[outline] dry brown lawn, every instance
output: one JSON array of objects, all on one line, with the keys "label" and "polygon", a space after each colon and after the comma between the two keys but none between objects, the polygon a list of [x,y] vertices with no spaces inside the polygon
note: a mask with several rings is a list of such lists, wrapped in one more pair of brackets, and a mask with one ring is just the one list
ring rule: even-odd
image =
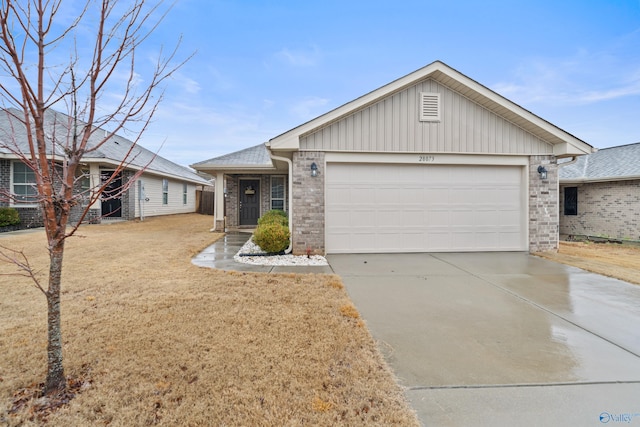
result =
[{"label": "dry brown lawn", "polygon": [[607,243],[581,242],[561,242],[557,253],[538,253],[537,255],[558,262],[574,266],[589,271],[603,275],[619,279],[636,284],[640,284],[640,247],[636,246]]},{"label": "dry brown lawn", "polygon": [[[33,416],[34,401],[16,413],[10,410],[17,397],[45,379],[46,349],[45,299],[27,278],[0,275],[0,424],[20,425],[91,426],[176,425],[278,426],[289,425],[417,425],[417,420],[336,275],[252,274],[200,268],[190,264],[190,258],[221,236],[209,232],[211,217],[192,214],[115,224],[85,226],[67,242],[63,280],[63,328],[66,374],[83,384],[81,392],[66,405],[43,420]],[[43,231],[0,237],[0,244],[24,250],[33,264],[45,269],[48,261]],[[9,264],[0,264],[0,273],[14,270]]]}]

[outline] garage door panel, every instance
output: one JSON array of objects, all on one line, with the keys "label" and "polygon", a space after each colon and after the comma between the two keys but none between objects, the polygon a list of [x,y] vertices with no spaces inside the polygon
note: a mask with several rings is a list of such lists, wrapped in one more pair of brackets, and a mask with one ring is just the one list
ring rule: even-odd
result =
[{"label": "garage door panel", "polygon": [[501,250],[526,250],[524,210],[523,168],[519,166],[483,166],[332,164],[328,163],[326,178],[326,252],[411,252]]}]

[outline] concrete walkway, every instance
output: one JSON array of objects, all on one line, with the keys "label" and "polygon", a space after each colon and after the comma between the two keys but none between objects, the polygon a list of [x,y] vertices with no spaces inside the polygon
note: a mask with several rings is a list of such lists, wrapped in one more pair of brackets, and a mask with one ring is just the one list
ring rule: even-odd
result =
[{"label": "concrete walkway", "polygon": [[199,266],[204,267],[214,268],[227,271],[260,272],[267,273],[294,273],[333,274],[333,270],[329,265],[325,266],[267,266],[246,264],[234,261],[234,257],[242,247],[251,237],[251,232],[232,231],[227,233],[220,239],[193,258],[192,263]]},{"label": "concrete walkway", "polygon": [[349,293],[398,378],[424,426],[541,426],[640,425],[640,287],[538,258],[525,253],[453,253],[449,254],[417,254],[331,255],[327,257],[335,272],[341,276]]}]

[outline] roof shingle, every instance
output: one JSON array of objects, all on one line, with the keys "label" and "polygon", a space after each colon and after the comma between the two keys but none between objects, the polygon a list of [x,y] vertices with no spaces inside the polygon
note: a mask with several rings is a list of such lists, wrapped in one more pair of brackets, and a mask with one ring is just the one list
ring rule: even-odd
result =
[{"label": "roof shingle", "polygon": [[[97,144],[101,141],[105,134],[104,132],[95,132],[90,139],[88,146],[94,148],[83,156],[83,160],[100,159],[117,164],[127,157],[127,164],[137,168],[146,168],[147,172],[168,176],[201,184],[209,184],[206,180],[187,168],[172,162],[141,146],[119,135],[114,135],[104,144],[96,148]],[[11,153],[9,147],[15,147],[23,153],[27,153],[29,149],[27,140],[26,127],[17,119],[22,116],[22,112],[15,109],[0,110],[0,153]],[[72,119],[65,114],[51,110],[47,110],[45,122],[48,151],[58,156],[63,156],[65,146],[70,134],[68,130]],[[87,125],[83,122],[79,122],[80,126]]]},{"label": "roof shingle", "polygon": [[560,163],[560,181],[583,180],[611,180],[640,178],[640,143],[620,146],[602,149],[594,153],[578,157],[575,163],[564,166]]}]

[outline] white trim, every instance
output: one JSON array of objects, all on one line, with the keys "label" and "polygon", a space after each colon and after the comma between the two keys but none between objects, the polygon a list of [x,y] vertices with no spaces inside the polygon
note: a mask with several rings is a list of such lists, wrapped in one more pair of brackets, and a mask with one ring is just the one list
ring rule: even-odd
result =
[{"label": "white trim", "polygon": [[335,152],[327,152],[325,155],[325,167],[328,162],[345,163],[391,163],[414,164],[426,164],[479,165],[514,165],[525,166],[529,165],[529,156],[499,155],[450,154],[430,153],[357,153]]},{"label": "white trim", "polygon": [[[12,197],[9,201],[9,206],[15,208],[36,208],[40,206],[37,202],[33,203],[21,203],[16,201],[14,197],[18,197],[14,191],[14,184],[15,186],[14,177],[14,164],[19,163],[26,165],[23,161],[17,159],[13,160],[10,160],[10,181],[8,190]],[[38,197],[37,190],[36,188],[36,197]],[[35,180],[32,185],[36,185]],[[34,173],[34,179],[35,177],[35,171]],[[23,185],[22,183],[17,185]]]},{"label": "white trim", "polygon": [[533,125],[538,129],[557,138],[564,143],[554,144],[554,152],[557,156],[578,154],[589,154],[595,150],[592,146],[561,129],[475,81],[441,62],[436,61],[424,67],[341,106],[329,112],[271,139],[266,145],[273,150],[298,150],[300,146],[300,137],[349,115],[394,93],[428,78],[444,82],[450,79],[473,91],[486,100],[500,107],[507,109]]},{"label": "white trim", "polygon": [[168,206],[169,204],[169,179],[167,178],[162,178],[162,195],[161,193],[162,206]]},{"label": "white trim", "polygon": [[182,197],[183,205],[187,205],[188,203],[188,186],[186,182],[183,182],[183,188]]},{"label": "white trim", "polygon": [[[269,175],[269,205],[270,209],[274,209],[273,206],[273,200],[282,200],[283,204],[283,211],[287,212],[288,207],[286,202],[287,200],[287,184],[286,186],[287,175]],[[282,184],[283,186],[283,190],[284,194],[282,199],[278,198],[274,199],[272,191],[273,191],[273,178],[279,178],[283,180]]]}]

